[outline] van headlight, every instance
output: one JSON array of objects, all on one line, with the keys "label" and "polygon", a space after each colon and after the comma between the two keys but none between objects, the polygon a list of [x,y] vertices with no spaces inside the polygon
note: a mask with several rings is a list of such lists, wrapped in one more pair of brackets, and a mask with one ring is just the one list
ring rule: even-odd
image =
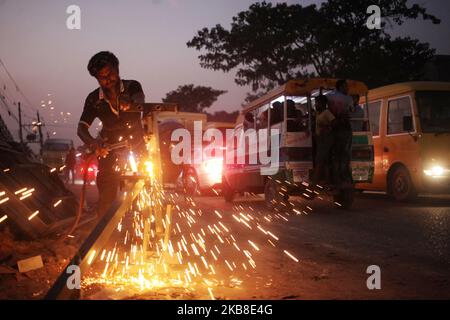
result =
[{"label": "van headlight", "polygon": [[210,180],[219,182],[221,181],[223,165],[223,159],[221,158],[214,158],[212,159],[206,160],[203,164],[204,171],[207,175]]},{"label": "van headlight", "polygon": [[443,167],[437,165],[432,167],[428,169],[426,169],[424,170],[424,174],[428,176],[437,177],[443,176],[445,171]]},{"label": "van headlight", "polygon": [[204,165],[205,171],[209,174],[213,175],[220,174],[221,176],[223,165],[223,159],[221,158],[216,158],[214,159],[210,159],[203,162],[203,167]]}]

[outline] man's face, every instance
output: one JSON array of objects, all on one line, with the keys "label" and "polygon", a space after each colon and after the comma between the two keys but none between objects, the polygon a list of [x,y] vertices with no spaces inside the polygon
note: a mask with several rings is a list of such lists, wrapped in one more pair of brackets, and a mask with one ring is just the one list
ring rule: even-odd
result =
[{"label": "man's face", "polygon": [[97,79],[100,86],[104,89],[110,90],[114,88],[118,83],[120,78],[119,77],[119,72],[118,68],[116,68],[110,65],[107,65],[101,69],[97,74],[96,79]]}]

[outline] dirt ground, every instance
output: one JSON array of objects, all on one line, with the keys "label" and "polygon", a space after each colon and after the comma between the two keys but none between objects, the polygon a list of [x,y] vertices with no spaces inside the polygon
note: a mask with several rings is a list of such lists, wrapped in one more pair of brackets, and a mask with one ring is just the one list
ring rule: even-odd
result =
[{"label": "dirt ground", "polygon": [[[59,275],[76,252],[79,246],[87,235],[91,226],[87,225],[75,232],[74,238],[70,238],[62,241],[56,236],[35,241],[24,241],[16,240],[8,229],[5,230],[0,233],[0,243],[2,244],[0,248],[0,299],[42,299],[48,290]],[[32,257],[41,255],[44,266],[45,267],[24,273],[19,273],[17,265],[17,261]]]},{"label": "dirt ground", "polygon": [[[64,269],[95,224],[95,220],[80,226],[74,233],[72,238],[61,239],[64,234],[62,229],[61,234],[57,234],[34,241],[28,241],[17,239],[7,227],[0,231],[0,299],[42,299],[60,274]],[[18,272],[17,261],[39,255],[42,257],[44,267],[39,269],[23,273]],[[88,206],[92,207],[96,200],[96,190],[94,186],[90,186],[87,193]],[[70,186],[75,194],[79,194],[80,186]],[[85,219],[92,219],[88,214]]]}]

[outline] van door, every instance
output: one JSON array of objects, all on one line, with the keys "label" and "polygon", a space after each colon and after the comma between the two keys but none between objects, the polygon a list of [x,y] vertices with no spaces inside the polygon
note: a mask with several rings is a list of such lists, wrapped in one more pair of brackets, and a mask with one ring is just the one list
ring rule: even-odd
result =
[{"label": "van door", "polygon": [[382,155],[383,157],[383,136],[384,132],[381,132],[382,124],[385,123],[382,119],[382,116],[385,115],[382,111],[382,100],[375,101],[369,102],[368,106],[368,110],[370,125],[372,133],[374,152],[374,174],[373,178],[372,183],[364,186],[364,189],[373,189],[371,190],[384,189],[385,187],[385,174],[383,168]]},{"label": "van door", "polygon": [[406,166],[410,174],[414,174],[418,160],[418,145],[415,136],[417,129],[415,122],[414,114],[412,106],[412,97],[409,95],[388,99],[386,114],[387,112],[386,123],[386,136],[383,142],[382,157],[383,169],[386,175],[394,163],[400,163]]}]

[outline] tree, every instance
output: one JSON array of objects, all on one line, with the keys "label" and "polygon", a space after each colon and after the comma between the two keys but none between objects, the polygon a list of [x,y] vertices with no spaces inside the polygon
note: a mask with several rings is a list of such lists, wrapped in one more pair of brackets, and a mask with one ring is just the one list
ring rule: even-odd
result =
[{"label": "tree", "polygon": [[[235,82],[239,85],[251,85],[253,91],[268,90],[293,78],[314,76],[331,77],[345,77],[364,80],[371,86],[392,82],[416,79],[420,77],[420,69],[433,56],[434,52],[429,45],[407,37],[393,39],[389,33],[396,25],[402,25],[406,20],[417,19],[429,20],[433,23],[440,23],[439,19],[427,13],[425,8],[416,4],[408,5],[406,0],[357,0],[353,1],[339,0],[328,0],[319,7],[315,6],[288,5],[284,3],[274,5],[265,2],[252,4],[247,11],[240,12],[237,16],[232,18],[231,28],[227,30],[219,24],[210,29],[204,27],[186,45],[202,51],[199,56],[200,64],[203,68],[228,72],[236,70]],[[367,28],[366,23],[368,16],[366,9],[374,3],[382,9],[382,30]]]},{"label": "tree", "polygon": [[[371,87],[397,82],[420,79],[422,70],[426,62],[433,57],[435,50],[429,48],[429,44],[407,37],[398,37],[393,39],[389,32],[396,26],[401,25],[408,20],[421,18],[436,24],[440,23],[439,19],[427,13],[426,9],[416,4],[408,7],[407,0],[380,0],[376,1],[360,0],[348,2],[341,0],[329,0],[320,7],[319,12],[322,18],[320,25],[321,29],[315,29],[316,35],[309,44],[314,66],[320,76],[350,78],[363,80]],[[367,15],[360,13],[365,13],[367,8],[370,4],[377,4],[382,10],[382,24],[380,30],[374,29],[372,30],[366,27]]]},{"label": "tree", "polygon": [[187,85],[180,85],[177,89],[170,92],[166,94],[166,96],[163,100],[163,102],[177,103],[179,107],[180,111],[191,112],[205,112],[205,109],[209,108],[217,99],[221,95],[227,92],[222,90],[216,90],[210,87],[198,86],[194,86],[192,83]]},{"label": "tree", "polygon": [[263,96],[266,92],[262,91],[257,91],[259,92],[247,92],[246,94],[246,98],[245,96],[244,101],[241,105],[243,107],[244,107],[248,104],[257,99]]},{"label": "tree", "polygon": [[[309,57],[296,45],[296,33],[289,31],[295,29],[300,37],[309,35],[307,28],[312,24],[306,21],[315,20],[318,14],[314,5],[303,8],[299,5],[288,6],[287,4],[279,4],[274,7],[264,2],[251,5],[248,11],[240,12],[237,17],[233,17],[231,30],[224,29],[220,24],[211,29],[203,28],[186,46],[206,51],[206,53],[199,55],[200,65],[204,68],[228,72],[237,68],[235,81],[239,85],[251,85],[253,90],[264,89],[271,89],[276,85],[284,82],[290,78],[308,76],[309,72],[304,67],[310,63]],[[298,21],[305,21],[299,25]]]}]

